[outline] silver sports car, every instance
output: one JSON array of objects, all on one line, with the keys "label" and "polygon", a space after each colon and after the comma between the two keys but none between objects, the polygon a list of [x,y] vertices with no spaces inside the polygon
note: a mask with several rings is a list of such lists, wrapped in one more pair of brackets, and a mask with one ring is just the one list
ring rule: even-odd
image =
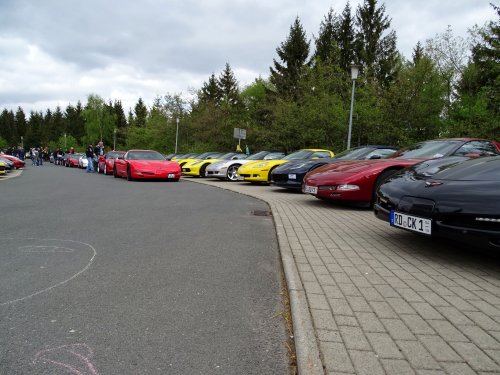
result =
[{"label": "silver sports car", "polygon": [[281,152],[263,151],[251,155],[244,159],[232,160],[223,160],[210,164],[206,169],[206,177],[212,177],[224,180],[233,181],[237,181],[237,171],[240,166],[248,162],[258,160],[266,160],[281,159],[285,154]]}]

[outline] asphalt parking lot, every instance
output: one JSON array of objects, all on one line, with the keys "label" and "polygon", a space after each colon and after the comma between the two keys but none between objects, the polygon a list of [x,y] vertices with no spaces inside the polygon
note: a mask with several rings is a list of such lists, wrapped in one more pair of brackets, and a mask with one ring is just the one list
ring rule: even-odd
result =
[{"label": "asphalt parking lot", "polygon": [[47,164],[42,167],[27,167],[20,176],[0,181],[0,205],[3,215],[0,227],[0,375],[40,375],[217,374],[289,374],[288,331],[283,315],[282,274],[276,234],[270,217],[253,215],[251,212],[267,210],[269,206],[260,200],[188,182],[135,182]]},{"label": "asphalt parking lot", "polygon": [[370,210],[333,205],[303,194],[290,192],[276,187],[202,179],[191,179],[190,181],[219,187],[264,200],[271,206],[290,293],[300,374],[500,374],[500,260],[499,255],[419,236],[392,228],[376,218]]}]

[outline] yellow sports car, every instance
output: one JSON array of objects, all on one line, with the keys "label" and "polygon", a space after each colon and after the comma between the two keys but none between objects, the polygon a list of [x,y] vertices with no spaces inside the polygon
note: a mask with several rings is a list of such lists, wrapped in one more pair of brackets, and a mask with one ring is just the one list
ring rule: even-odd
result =
[{"label": "yellow sports car", "polygon": [[199,156],[201,154],[197,153],[189,153],[185,154],[180,154],[176,155],[171,158],[171,161],[175,161],[179,163],[181,166],[185,163],[187,159],[193,159]]},{"label": "yellow sports car", "polygon": [[282,159],[276,160],[257,161],[244,164],[237,170],[238,180],[242,181],[257,182],[269,182],[272,170],[278,166],[285,163],[290,160],[295,160],[316,159],[320,158],[333,157],[334,155],[333,151],[322,149],[302,149],[286,156]]},{"label": "yellow sports car", "polygon": [[245,158],[247,155],[243,153],[234,152],[230,152],[225,154],[212,155],[211,157],[204,159],[194,159],[185,163],[182,167],[182,173],[183,175],[199,177],[205,177],[206,168],[211,164],[218,161],[225,160],[229,160],[241,158]]},{"label": "yellow sports car", "polygon": [[206,153],[198,154],[186,154],[186,157],[185,157],[178,159],[172,160],[177,162],[181,167],[187,163],[190,162],[201,160],[206,160],[221,156],[224,154],[217,152],[204,152]]}]

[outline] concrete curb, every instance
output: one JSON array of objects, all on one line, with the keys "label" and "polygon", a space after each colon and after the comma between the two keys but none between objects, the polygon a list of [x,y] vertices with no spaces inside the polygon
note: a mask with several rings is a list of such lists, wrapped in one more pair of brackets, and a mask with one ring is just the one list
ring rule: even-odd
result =
[{"label": "concrete curb", "polygon": [[297,364],[297,370],[299,375],[324,375],[324,371],[312,321],[312,318],[306,296],[292,252],[286,236],[283,224],[278,213],[279,211],[273,204],[260,197],[245,193],[223,186],[218,186],[208,183],[203,180],[187,179],[183,179],[183,181],[194,182],[244,195],[250,196],[265,202],[269,205],[273,215],[285,277],[289,294],[292,317]]},{"label": "concrete curb", "polygon": [[297,368],[300,375],[305,374],[309,375],[324,374],[312,320],[306,296],[292,252],[286,236],[280,216],[276,214],[278,211],[271,203],[267,202],[271,207],[273,214],[286,281],[290,299],[290,305],[294,330],[294,338],[296,350],[297,364]]}]

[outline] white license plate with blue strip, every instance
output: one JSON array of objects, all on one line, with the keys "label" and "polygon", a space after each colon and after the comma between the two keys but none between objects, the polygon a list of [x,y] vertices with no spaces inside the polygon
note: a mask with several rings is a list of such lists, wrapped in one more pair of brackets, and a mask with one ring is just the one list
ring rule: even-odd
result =
[{"label": "white license plate with blue strip", "polygon": [[400,213],[396,211],[390,211],[390,223],[391,225],[419,233],[429,235],[431,235],[432,229],[432,220],[419,217],[411,215]]}]

